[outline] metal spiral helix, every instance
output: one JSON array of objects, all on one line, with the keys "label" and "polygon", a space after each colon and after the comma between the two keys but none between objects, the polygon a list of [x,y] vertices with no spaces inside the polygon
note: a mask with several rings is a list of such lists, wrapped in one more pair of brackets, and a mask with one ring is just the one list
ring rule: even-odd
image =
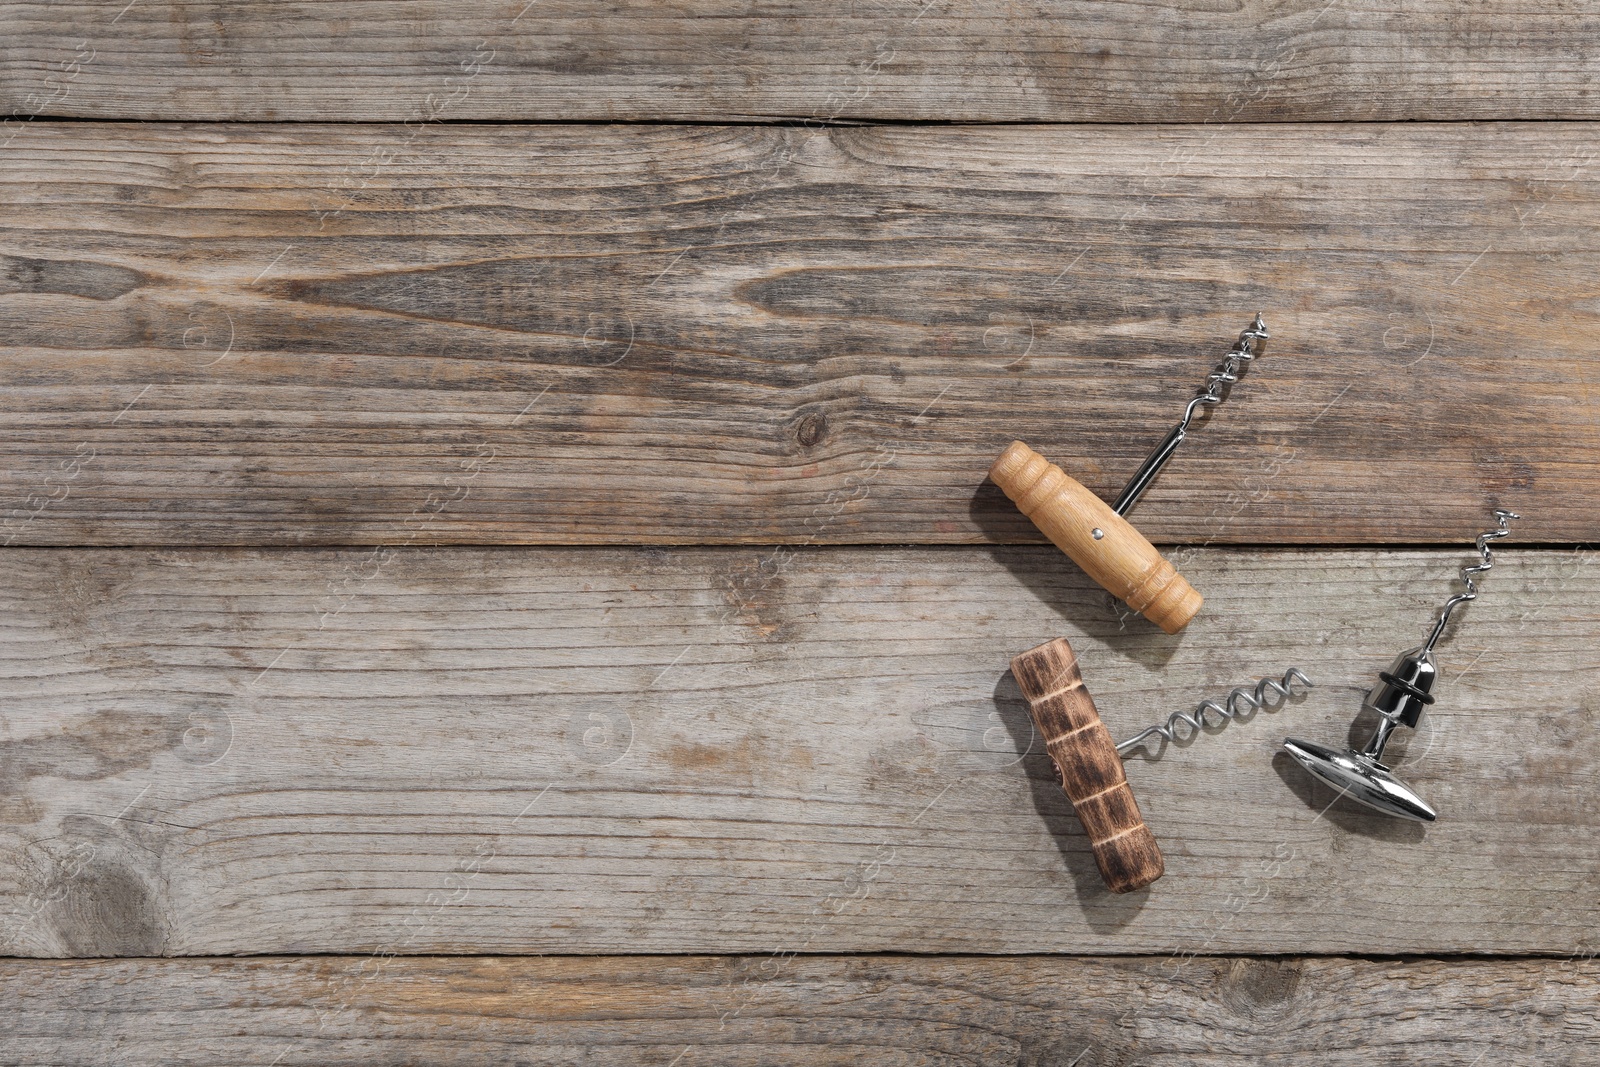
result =
[{"label": "metal spiral helix", "polygon": [[1460,579],[1466,587],[1466,591],[1450,597],[1443,606],[1438,619],[1429,638],[1422,648],[1424,652],[1431,651],[1441,637],[1455,607],[1459,604],[1476,600],[1479,590],[1473,576],[1485,573],[1492,569],[1494,561],[1488,542],[1509,536],[1509,520],[1522,518],[1519,514],[1503,509],[1497,509],[1492,513],[1497,522],[1497,528],[1480,534],[1476,540],[1476,547],[1482,562],[1475,565],[1463,566],[1460,571]]},{"label": "metal spiral helix", "polygon": [[1189,402],[1179,426],[1186,430],[1198,406],[1215,405],[1221,403],[1229,386],[1237,382],[1243,367],[1253,359],[1258,351],[1258,342],[1268,339],[1270,335],[1259,311],[1248,329],[1242,332],[1232,348],[1225,356],[1221,364],[1208,375],[1205,384],[1196,397]]},{"label": "metal spiral helix", "polygon": [[[1163,723],[1151,726],[1135,736],[1117,745],[1117,751],[1124,754],[1154,736],[1159,736],[1168,742],[1178,743],[1182,740],[1191,740],[1208,726],[1218,726],[1294,695],[1293,685],[1297,680],[1306,690],[1314,686],[1303,670],[1291,666],[1280,679],[1262,678],[1253,687],[1243,686],[1234,688],[1222,703],[1209,699],[1199,704],[1192,712],[1176,711]],[[1177,732],[1181,724],[1190,727],[1181,739]],[[1221,717],[1209,723],[1205,715],[1210,711]]]},{"label": "metal spiral helix", "polygon": [[1204,386],[1195,397],[1188,402],[1182,418],[1146,458],[1124,487],[1113,505],[1113,510],[1120,515],[1127,514],[1187,436],[1191,421],[1199,407],[1219,404],[1225,398],[1228,388],[1238,381],[1244,366],[1261,353],[1260,343],[1269,337],[1262,315],[1259,311],[1249,327],[1243,332],[1219,365],[1208,375]]}]

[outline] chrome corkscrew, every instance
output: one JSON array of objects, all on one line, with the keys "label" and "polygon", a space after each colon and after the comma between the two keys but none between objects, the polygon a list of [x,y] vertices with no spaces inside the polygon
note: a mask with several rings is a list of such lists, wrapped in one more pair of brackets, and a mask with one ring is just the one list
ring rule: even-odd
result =
[{"label": "chrome corkscrew", "polygon": [[1432,691],[1439,673],[1433,652],[1457,605],[1477,599],[1478,587],[1474,577],[1492,569],[1494,560],[1488,542],[1509,536],[1509,520],[1520,518],[1515,512],[1499,509],[1493,512],[1498,528],[1480,534],[1475,543],[1482,562],[1462,567],[1459,576],[1467,589],[1447,599],[1425,644],[1401,654],[1386,671],[1379,672],[1380,683],[1371,690],[1363,703],[1380,717],[1377,729],[1362,750],[1341,749],[1289,737],[1284,743],[1285,750],[1314,776],[1376,810],[1400,818],[1429,822],[1436,820],[1436,811],[1380,761],[1383,751],[1397,725],[1415,729],[1424,708],[1436,701]]}]

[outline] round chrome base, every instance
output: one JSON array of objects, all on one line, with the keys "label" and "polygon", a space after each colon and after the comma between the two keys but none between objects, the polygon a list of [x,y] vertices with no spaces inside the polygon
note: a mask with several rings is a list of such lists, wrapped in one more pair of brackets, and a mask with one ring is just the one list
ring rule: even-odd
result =
[{"label": "round chrome base", "polygon": [[1318,778],[1356,800],[1388,815],[1417,821],[1430,822],[1437,820],[1436,812],[1408,786],[1393,775],[1387,767],[1368,756],[1349,750],[1341,750],[1313,742],[1290,738],[1284,742],[1284,748],[1298,763]]}]

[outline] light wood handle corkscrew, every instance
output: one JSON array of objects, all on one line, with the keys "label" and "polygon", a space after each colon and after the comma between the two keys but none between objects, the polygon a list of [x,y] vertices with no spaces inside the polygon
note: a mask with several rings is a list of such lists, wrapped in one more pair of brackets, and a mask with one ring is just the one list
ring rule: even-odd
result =
[{"label": "light wood handle corkscrew", "polygon": [[1201,607],[1202,598],[1124,517],[1185,439],[1197,410],[1221,403],[1246,366],[1258,354],[1269,333],[1259,312],[1222,361],[1208,376],[1204,387],[1187,403],[1182,418],[1147,457],[1111,506],[1022,442],[1014,441],[993,464],[989,475],[1050,540],[1110,592],[1170,634],[1179,631]]},{"label": "light wood handle corkscrew", "polygon": [[1147,886],[1162,876],[1165,863],[1151,831],[1146,827],[1125,776],[1121,757],[1084,684],[1072,649],[1066,640],[1059,638],[1020,654],[1011,661],[1011,669],[1058,773],[1058,777],[1088,837],[1102,877],[1112,892],[1124,893]]},{"label": "light wood handle corkscrew", "polygon": [[1145,537],[1101,499],[1021,441],[1013,441],[989,470],[991,479],[1047,537],[1102,586],[1168,633],[1177,633],[1196,613],[1204,600]]}]

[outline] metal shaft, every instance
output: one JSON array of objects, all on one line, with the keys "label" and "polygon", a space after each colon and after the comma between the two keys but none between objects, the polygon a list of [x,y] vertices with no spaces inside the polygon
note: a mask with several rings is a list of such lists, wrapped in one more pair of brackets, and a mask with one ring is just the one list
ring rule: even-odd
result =
[{"label": "metal shaft", "polygon": [[1168,461],[1186,437],[1186,425],[1180,423],[1172,429],[1151,454],[1147,457],[1121,492],[1112,507],[1117,514],[1125,516]]},{"label": "metal shaft", "polygon": [[1121,492],[1112,507],[1117,514],[1125,516],[1153,481],[1186,437],[1191,420],[1199,407],[1218,404],[1225,398],[1229,386],[1236,382],[1244,365],[1261,353],[1260,343],[1270,336],[1259,311],[1249,328],[1244,331],[1218,367],[1208,376],[1205,386],[1188,404],[1180,422],[1174,426],[1143,462]]}]

